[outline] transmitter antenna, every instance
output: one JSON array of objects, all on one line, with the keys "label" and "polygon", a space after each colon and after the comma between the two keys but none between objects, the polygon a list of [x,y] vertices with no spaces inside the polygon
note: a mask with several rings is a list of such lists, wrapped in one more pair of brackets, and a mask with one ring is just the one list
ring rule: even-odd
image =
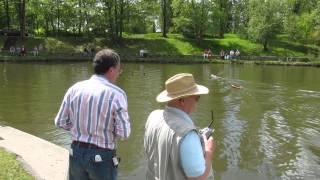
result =
[{"label": "transmitter antenna", "polygon": [[208,127],[210,128],[212,126],[213,120],[213,110],[211,110],[211,118],[212,120]]}]

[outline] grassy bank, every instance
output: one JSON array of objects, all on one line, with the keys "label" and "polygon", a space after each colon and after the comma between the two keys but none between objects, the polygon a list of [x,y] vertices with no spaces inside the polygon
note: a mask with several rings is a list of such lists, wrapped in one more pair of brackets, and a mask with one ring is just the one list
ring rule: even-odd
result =
[{"label": "grassy bank", "polygon": [[6,39],[6,37],[2,36],[0,36],[0,49],[3,47]]},{"label": "grassy bank", "polygon": [[[137,55],[140,49],[145,49],[149,50],[151,54],[156,54],[166,56],[199,55],[200,57],[204,49],[210,48],[214,54],[218,55],[221,49],[228,50],[240,49],[242,56],[267,56],[290,57],[306,57],[319,61],[319,47],[312,45],[306,45],[291,41],[287,35],[279,35],[277,39],[271,43],[268,51],[263,51],[263,48],[261,44],[253,43],[234,34],[226,34],[224,39],[212,38],[205,38],[203,41],[199,42],[193,39],[186,38],[178,34],[169,34],[168,38],[164,38],[158,33],[151,33],[147,34],[124,34],[122,42],[116,44],[103,38],[85,37],[29,37],[22,41],[18,39],[17,46],[24,45],[30,53],[34,46],[41,44],[45,47],[44,51],[40,52],[40,55],[44,57],[49,56],[55,56],[61,54],[64,56],[68,56],[72,54],[80,54],[84,48],[90,49],[92,48],[99,49],[107,47],[115,49],[122,54],[133,55]],[[3,37],[0,37],[0,40],[3,41]],[[2,57],[6,54],[2,53]]]},{"label": "grassy bank", "polygon": [[16,158],[16,155],[9,153],[0,148],[0,179],[11,180],[17,179],[30,180],[35,179],[23,169],[20,163]]}]

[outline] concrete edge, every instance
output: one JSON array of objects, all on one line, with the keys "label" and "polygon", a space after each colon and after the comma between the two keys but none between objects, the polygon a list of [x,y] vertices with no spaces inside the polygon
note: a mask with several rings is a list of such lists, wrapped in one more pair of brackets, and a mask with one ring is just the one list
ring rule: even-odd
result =
[{"label": "concrete edge", "polygon": [[[2,146],[0,146],[0,148],[7,152],[15,155],[16,156],[16,160],[19,162],[22,167],[26,172],[37,180],[42,180],[39,175],[35,171],[28,162],[27,162],[19,155],[13,152],[7,148]],[[1,129],[1,125],[0,127]]]},{"label": "concrete edge", "polygon": [[47,180],[66,179],[67,175],[68,159],[68,151],[65,149],[52,143],[32,135],[8,126],[0,126],[0,147],[8,152],[16,155],[16,159],[20,162],[22,166],[26,171],[28,173],[36,179],[41,180],[45,179]]}]

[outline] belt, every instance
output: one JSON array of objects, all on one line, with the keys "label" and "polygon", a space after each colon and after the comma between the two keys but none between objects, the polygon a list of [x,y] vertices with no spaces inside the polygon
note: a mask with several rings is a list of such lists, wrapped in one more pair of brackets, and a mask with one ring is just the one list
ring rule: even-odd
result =
[{"label": "belt", "polygon": [[79,147],[95,149],[108,151],[112,151],[114,152],[117,150],[106,148],[100,147],[94,144],[84,142],[76,141],[72,141],[72,145],[75,145]]}]

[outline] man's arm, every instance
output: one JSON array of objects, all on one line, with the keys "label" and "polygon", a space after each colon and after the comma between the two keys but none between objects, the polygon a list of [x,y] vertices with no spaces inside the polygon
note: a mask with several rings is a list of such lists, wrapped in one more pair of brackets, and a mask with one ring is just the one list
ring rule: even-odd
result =
[{"label": "man's arm", "polygon": [[212,167],[212,160],[213,154],[215,147],[215,143],[212,136],[210,136],[208,140],[205,135],[206,134],[201,135],[203,136],[205,148],[205,172],[201,176],[190,178],[187,179],[192,180],[204,180],[208,177]]},{"label": "man's arm", "polygon": [[128,112],[128,107],[126,97],[119,95],[115,100],[115,105],[114,103],[115,111],[114,109],[115,117],[115,132],[118,137],[123,138],[127,138],[130,136],[131,130],[130,120]]},{"label": "man's arm", "polygon": [[196,180],[201,179],[206,179],[208,176],[210,172],[211,168],[212,157],[213,151],[213,141],[212,137],[207,140],[207,139],[204,140],[205,146],[205,155],[203,155],[203,150],[201,145],[200,138],[196,132],[192,131],[191,130],[184,138],[181,143],[180,148],[180,157],[182,168],[188,178],[189,179]]},{"label": "man's arm", "polygon": [[72,124],[70,120],[69,110],[70,106],[70,97],[69,99],[70,88],[65,95],[61,105],[58,113],[55,118],[55,125],[60,128],[67,130],[71,130],[70,129],[72,126]]}]

